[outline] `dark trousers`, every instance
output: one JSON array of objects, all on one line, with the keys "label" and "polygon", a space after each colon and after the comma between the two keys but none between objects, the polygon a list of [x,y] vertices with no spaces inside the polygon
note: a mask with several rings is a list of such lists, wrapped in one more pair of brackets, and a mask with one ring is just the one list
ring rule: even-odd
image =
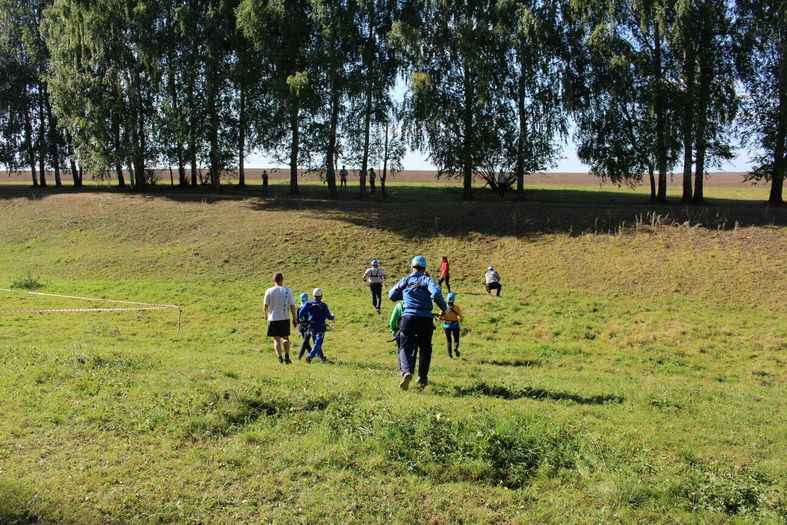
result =
[{"label": "dark trousers", "polygon": [[371,179],[370,179],[369,183],[370,187],[370,191],[371,193],[375,193],[376,189],[375,184],[375,180]]},{"label": "dark trousers", "polygon": [[438,284],[441,285],[445,281],[448,292],[452,291],[451,290],[450,285],[450,275],[446,275],[446,276],[440,279],[439,278]]},{"label": "dark trousers", "polygon": [[372,298],[372,304],[375,309],[380,310],[381,306],[382,296],[382,283],[370,283],[370,287]]},{"label": "dark trousers", "polygon": [[499,296],[501,291],[502,287],[499,283],[490,283],[485,285],[487,293],[489,293],[493,290],[496,290],[496,295]]},{"label": "dark trousers", "polygon": [[345,188],[346,190],[347,184],[347,180],[345,179],[341,179],[340,182],[340,188]]},{"label": "dark trousers", "polygon": [[432,317],[419,317],[411,315],[405,315],[401,317],[399,341],[399,366],[402,374],[408,373],[415,374],[415,368],[416,358],[418,358],[418,379],[421,385],[428,384],[428,374],[431,361],[432,347],[432,338],[434,327]]},{"label": "dark trousers", "polygon": [[504,197],[505,193],[505,189],[506,189],[504,184],[499,184],[498,187],[498,192],[500,197]]},{"label": "dark trousers", "polygon": [[[444,332],[446,337],[448,354],[452,356],[452,349],[454,352],[458,351],[459,346],[460,334],[460,328],[444,328]],[[452,337],[453,339],[453,348],[452,345]]]},{"label": "dark trousers", "polygon": [[268,181],[263,181],[262,188],[262,192],[264,196],[267,196],[268,192]]},{"label": "dark trousers", "polygon": [[299,353],[299,359],[305,354],[311,352],[312,348],[310,343],[311,339],[311,333],[307,330],[305,331],[301,331],[301,333],[303,340]]}]

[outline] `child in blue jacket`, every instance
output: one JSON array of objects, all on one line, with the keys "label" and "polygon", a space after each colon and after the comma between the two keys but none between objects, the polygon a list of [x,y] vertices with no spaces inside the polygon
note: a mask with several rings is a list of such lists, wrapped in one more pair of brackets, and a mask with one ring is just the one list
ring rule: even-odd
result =
[{"label": "child in blue jacket", "polygon": [[319,357],[322,362],[326,362],[327,360],[322,350],[322,346],[326,329],[326,320],[334,320],[335,316],[330,311],[327,304],[322,302],[323,292],[319,287],[313,290],[313,300],[306,303],[301,309],[299,313],[299,319],[303,320],[308,324],[308,328],[314,340],[314,346],[306,358],[306,362],[310,363],[315,357]]}]

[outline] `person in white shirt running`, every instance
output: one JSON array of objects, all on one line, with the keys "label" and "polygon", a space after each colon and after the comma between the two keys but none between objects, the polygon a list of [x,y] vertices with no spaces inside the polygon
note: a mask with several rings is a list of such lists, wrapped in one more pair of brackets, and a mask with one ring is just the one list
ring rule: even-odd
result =
[{"label": "person in white shirt running", "polygon": [[379,266],[379,261],[374,258],[371,262],[372,267],[367,269],[363,275],[363,280],[369,284],[372,296],[372,303],[378,314],[381,314],[381,305],[382,289],[385,277],[384,271]]},{"label": "person in white shirt running", "polygon": [[263,311],[268,323],[267,336],[274,338],[274,349],[280,363],[291,364],[289,353],[290,347],[290,315],[293,326],[297,326],[297,315],[295,307],[295,298],[291,289],[283,286],[283,275],[280,271],[273,275],[274,286],[266,290],[263,301]]}]

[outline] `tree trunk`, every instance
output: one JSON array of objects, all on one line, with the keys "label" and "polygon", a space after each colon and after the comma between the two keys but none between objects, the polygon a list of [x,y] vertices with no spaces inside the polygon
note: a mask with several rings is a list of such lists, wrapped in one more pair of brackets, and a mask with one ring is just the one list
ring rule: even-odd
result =
[{"label": "tree trunk", "polygon": [[245,150],[246,128],[246,110],[245,105],[246,89],[243,81],[241,80],[239,90],[239,121],[238,158],[239,172],[238,187],[245,187]]},{"label": "tree trunk", "polygon": [[387,168],[389,157],[389,124],[387,121],[385,125],[385,130],[383,150],[383,167],[381,177],[381,194],[383,198],[387,197],[386,190]]},{"label": "tree trunk", "polygon": [[332,85],[331,96],[331,108],[328,143],[326,154],[326,179],[328,187],[329,195],[333,197],[337,196],[337,192],[335,174],[335,158],[337,137],[336,139],[340,108],[340,94],[334,80]]},{"label": "tree trunk", "polygon": [[472,200],[472,136],[473,116],[472,112],[473,96],[473,85],[469,73],[469,69],[465,64],[464,68],[464,92],[465,96],[463,112],[463,133],[462,156],[463,180],[463,198],[466,200]]},{"label": "tree trunk", "polygon": [[115,113],[112,117],[112,123],[115,148],[115,170],[118,183],[118,187],[125,187],[126,184],[123,173],[121,157],[122,144],[119,118]]},{"label": "tree trunk", "polygon": [[73,181],[73,185],[76,187],[82,187],[82,180],[78,171],[74,157],[75,153],[73,142],[73,138],[67,130],[66,133],[66,137],[67,151],[69,162],[70,169]]},{"label": "tree trunk", "polygon": [[176,120],[177,161],[178,163],[179,186],[184,187],[187,185],[184,162],[184,150],[180,130],[180,110],[178,100],[177,80],[174,65],[174,60],[170,57],[169,77],[170,91],[170,95],[172,99],[173,109]]},{"label": "tree trunk", "polygon": [[685,89],[683,105],[682,125],[683,147],[684,152],[683,175],[683,189],[682,202],[689,202],[692,198],[692,180],[693,146],[694,90],[695,62],[694,53],[692,49],[686,48],[684,52],[684,75]]},{"label": "tree trunk", "polygon": [[785,147],[787,140],[787,30],[782,26],[780,33],[780,45],[781,51],[779,67],[777,71],[778,77],[778,120],[774,152],[773,169],[769,199],[770,204],[779,205],[783,204],[783,190],[784,180],[787,173],[787,161]]},{"label": "tree trunk", "polygon": [[300,103],[296,96],[292,96],[292,106],[290,112],[290,129],[291,133],[290,154],[290,195],[296,195],[299,193],[298,180],[298,167],[299,145],[299,117]]},{"label": "tree trunk", "polygon": [[197,123],[195,101],[195,74],[193,70],[189,74],[188,94],[187,98],[189,106],[189,136],[188,140],[191,182],[192,187],[197,187],[197,165],[196,142]]},{"label": "tree trunk", "polygon": [[367,83],[365,87],[366,91],[366,98],[364,110],[364,136],[363,149],[362,164],[361,168],[363,173],[368,173],[368,162],[370,138],[371,118],[373,96],[372,89],[369,84],[371,83],[370,79],[372,78],[370,73]]},{"label": "tree trunk", "polygon": [[57,127],[57,120],[53,113],[46,84],[42,82],[41,87],[43,95],[48,124],[48,138],[50,154],[53,165],[56,187],[62,187],[62,183],[60,169],[60,160]]},{"label": "tree trunk", "polygon": [[133,187],[137,190],[142,190],[146,189],[147,183],[145,176],[145,119],[142,95],[142,84],[140,68],[140,64],[134,64],[134,73],[131,101],[132,112],[133,116],[132,135],[132,161],[134,170],[134,182]]},{"label": "tree trunk", "polygon": [[517,146],[515,174],[517,187],[516,188],[517,198],[520,199],[524,196],[525,154],[525,142],[527,139],[527,116],[525,112],[526,108],[526,71],[528,70],[523,46],[519,46],[518,52],[520,69],[518,79],[517,102],[517,108],[519,123],[519,133]]},{"label": "tree trunk", "polygon": [[656,153],[658,169],[658,189],[656,194],[652,191],[651,200],[656,200],[662,202],[666,202],[667,181],[667,148],[665,134],[664,86],[660,30],[658,21],[654,21],[654,42],[655,98],[654,105],[656,117]]},{"label": "tree trunk", "polygon": [[695,183],[692,201],[699,204],[704,203],[704,195],[703,186],[705,170],[705,156],[707,147],[706,132],[708,116],[707,116],[709,92],[713,74],[712,67],[712,62],[713,58],[709,53],[710,43],[706,43],[700,51],[699,56],[699,62],[700,72],[697,97],[696,130],[696,148]]},{"label": "tree trunk", "polygon": [[40,186],[46,187],[47,185],[45,166],[46,149],[45,130],[46,126],[43,105],[43,95],[39,90],[38,97],[38,115],[39,121],[38,144],[39,177]]},{"label": "tree trunk", "polygon": [[650,193],[650,201],[653,202],[659,200],[657,195],[656,184],[654,173],[654,169],[652,165],[649,168]]},{"label": "tree trunk", "polygon": [[219,120],[217,104],[218,88],[217,72],[212,60],[208,60],[208,65],[206,73],[207,79],[207,112],[208,128],[210,181],[213,188],[218,189],[220,182],[220,171],[219,132]]},{"label": "tree trunk", "polygon": [[33,143],[33,132],[30,112],[30,108],[28,106],[25,110],[25,140],[28,157],[28,163],[30,167],[33,186],[36,187],[39,185],[36,169],[36,162],[35,149]]}]

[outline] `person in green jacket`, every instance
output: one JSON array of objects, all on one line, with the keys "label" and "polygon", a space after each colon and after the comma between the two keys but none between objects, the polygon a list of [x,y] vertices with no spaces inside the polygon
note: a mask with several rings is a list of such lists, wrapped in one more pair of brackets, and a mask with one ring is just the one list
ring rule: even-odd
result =
[{"label": "person in green jacket", "polygon": [[389,327],[394,341],[397,345],[397,350],[399,345],[399,335],[400,321],[403,314],[403,308],[404,310],[403,302],[399,301],[395,306],[389,321]]}]

